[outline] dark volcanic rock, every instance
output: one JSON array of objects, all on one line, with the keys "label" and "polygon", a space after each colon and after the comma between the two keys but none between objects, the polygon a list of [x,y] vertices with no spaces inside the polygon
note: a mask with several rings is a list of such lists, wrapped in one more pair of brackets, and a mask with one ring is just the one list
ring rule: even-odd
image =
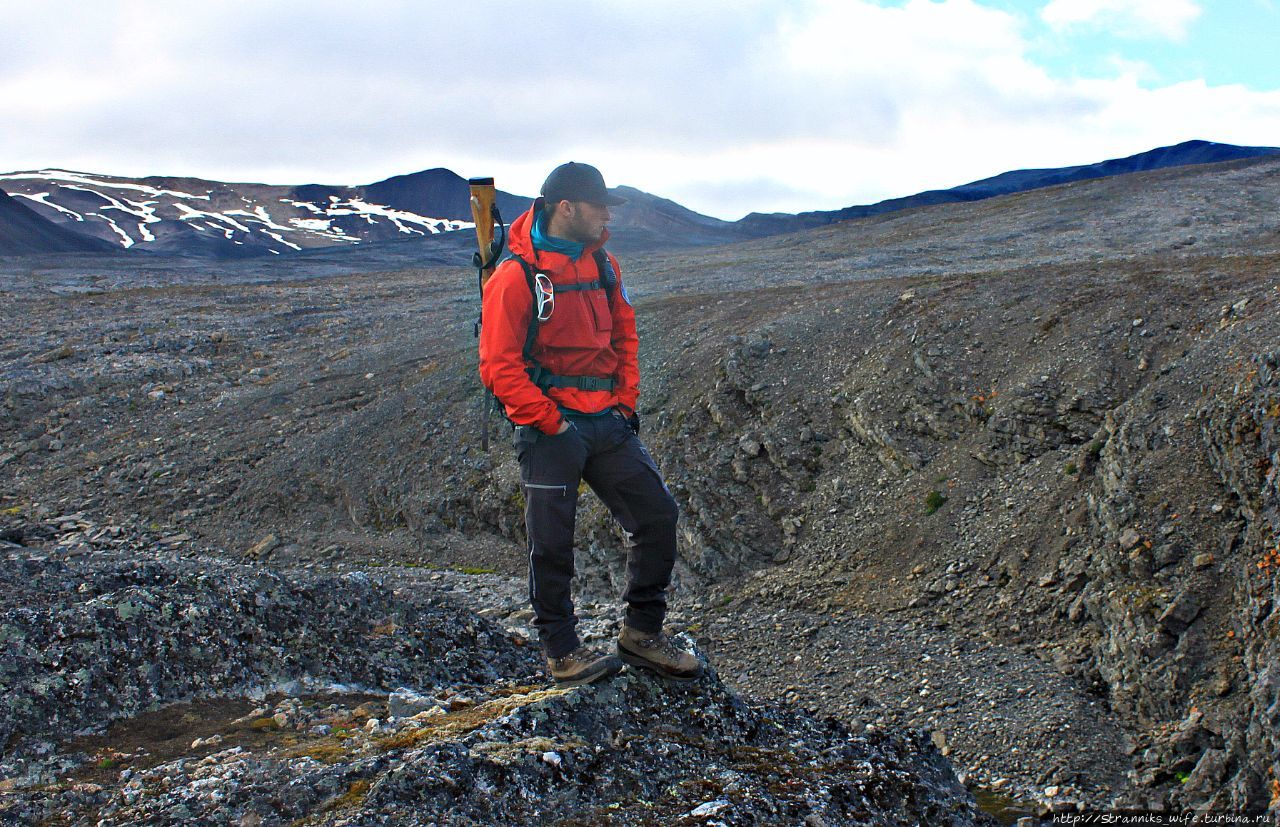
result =
[{"label": "dark volcanic rock", "polygon": [[488,622],[430,594],[398,597],[360,572],[342,576],[290,575],[204,560],[186,561],[156,555],[140,561],[117,555],[62,559],[20,548],[4,551],[0,582],[8,606],[0,617],[0,633],[7,655],[0,663],[0,756],[11,773],[28,756],[47,751],[47,742],[174,700],[303,682],[318,686],[335,683],[387,689],[416,682],[478,683],[537,667],[537,660]]},{"label": "dark volcanic rock", "polygon": [[372,816],[392,816],[407,809],[445,824],[669,824],[713,816],[722,824],[939,825],[985,823],[932,745],[923,736],[854,735],[830,719],[823,721],[776,707],[752,707],[728,692],[714,674],[686,688],[628,673],[602,685],[557,694],[526,706],[461,741],[426,748],[379,782],[364,805]]},{"label": "dark volcanic rock", "polygon": [[[0,819],[81,824],[307,824],[652,825],[715,818],[719,824],[952,825],[987,824],[926,736],[852,732],[834,721],[776,707],[749,705],[726,689],[712,670],[701,680],[682,686],[628,673],[604,683],[575,689],[522,685],[535,659],[489,623],[425,594],[392,593],[359,574],[338,577],[255,571],[206,559],[133,562],[94,554],[66,561],[11,547],[3,560],[4,586],[11,606],[0,619],[0,634],[10,652],[0,671],[0,707],[6,739]],[[150,761],[137,726],[112,748],[103,739],[92,756],[53,743],[74,728],[100,729],[110,720],[191,695],[235,694],[265,683],[284,695],[194,739],[182,757]],[[303,683],[359,682],[366,690],[405,685],[361,704],[296,697]],[[177,719],[197,721],[196,704]]]}]

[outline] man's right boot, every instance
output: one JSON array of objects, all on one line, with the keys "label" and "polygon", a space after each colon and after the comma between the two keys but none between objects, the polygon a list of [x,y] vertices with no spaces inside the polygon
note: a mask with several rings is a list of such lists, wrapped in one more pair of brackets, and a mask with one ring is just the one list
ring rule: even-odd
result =
[{"label": "man's right boot", "polygon": [[645,633],[623,624],[617,643],[618,656],[629,665],[650,670],[665,678],[681,681],[691,681],[702,674],[702,664],[694,654],[679,648],[664,632]]},{"label": "man's right boot", "polygon": [[615,656],[601,653],[584,646],[579,647],[561,658],[547,658],[549,670],[556,684],[560,686],[577,686],[587,684],[617,674],[622,669],[622,662]]}]

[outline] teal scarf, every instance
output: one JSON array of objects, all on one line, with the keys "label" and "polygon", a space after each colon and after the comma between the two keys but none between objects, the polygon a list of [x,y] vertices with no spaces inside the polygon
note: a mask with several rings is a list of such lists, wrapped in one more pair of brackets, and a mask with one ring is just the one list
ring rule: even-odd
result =
[{"label": "teal scarf", "polygon": [[575,261],[583,254],[585,245],[565,239],[550,236],[546,231],[547,215],[545,210],[539,210],[532,223],[531,232],[531,237],[534,248],[538,250],[560,253],[568,256]]}]

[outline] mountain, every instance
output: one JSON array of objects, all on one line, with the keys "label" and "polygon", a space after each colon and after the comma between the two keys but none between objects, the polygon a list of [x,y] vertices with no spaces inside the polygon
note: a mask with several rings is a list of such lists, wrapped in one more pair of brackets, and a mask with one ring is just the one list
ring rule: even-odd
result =
[{"label": "mountain", "polygon": [[616,252],[705,246],[755,238],[749,229],[735,222],[726,221],[697,213],[670,200],[627,186],[611,188],[610,192],[628,200],[624,204],[611,208],[612,220],[610,224],[611,239],[608,247]]},{"label": "mountain", "polygon": [[[437,234],[470,227],[469,196],[466,181],[448,170],[436,169],[357,187],[323,185],[279,186],[251,183],[227,183],[191,178],[153,177],[138,179],[54,169],[0,175],[0,185],[45,220],[130,250],[216,258],[242,258]],[[499,208],[513,216],[530,201],[501,192]]]},{"label": "mountain", "polygon": [[[333,252],[379,244],[378,259],[397,258],[410,264],[439,258],[445,252],[437,245],[450,232],[471,227],[468,184],[460,175],[438,167],[361,186],[310,184],[294,186],[220,182],[191,178],[153,177],[138,179],[54,169],[0,174],[0,185],[47,222],[131,251],[222,259],[249,258],[327,248]],[[797,231],[916,207],[977,200],[1071,182],[1164,168],[1265,156],[1280,151],[1270,147],[1243,147],[1198,140],[1122,158],[1074,167],[1012,171],[946,190],[932,190],[875,204],[796,214],[751,214],[735,223],[705,216],[671,201],[627,186],[612,189],[628,202],[614,209],[610,247],[618,252],[710,246]],[[498,207],[508,223],[530,204],[532,199],[499,191]],[[25,223],[8,228],[11,248],[45,249],[38,238],[23,242]],[[465,250],[471,245],[468,238],[452,238],[443,248]],[[429,242],[430,249],[410,244],[389,249],[380,244],[393,241]]]},{"label": "mountain", "polygon": [[973,201],[1072,182],[1172,167],[1212,163],[1258,157],[1280,153],[1280,147],[1245,147],[1193,139],[1173,146],[1159,148],[1124,158],[1108,160],[1092,164],[1059,168],[1015,170],[945,190],[930,190],[906,197],[890,199],[868,205],[846,207],[838,210],[806,212],[794,215],[753,213],[736,222],[750,235],[757,237],[817,227],[842,221],[937,204]]},{"label": "mountain", "polygon": [[87,252],[106,252],[112,249],[109,245],[96,239],[72,231],[42,217],[19,201],[0,191],[0,255],[22,255],[46,253]]},{"label": "mountain", "polygon": [[[470,191],[466,180],[447,169],[437,168],[426,171],[397,176],[360,188],[369,202],[390,205],[397,209],[425,215],[432,215],[471,224]],[[506,222],[511,220],[530,205],[532,198],[516,196],[499,190],[497,197],[497,205]]]}]

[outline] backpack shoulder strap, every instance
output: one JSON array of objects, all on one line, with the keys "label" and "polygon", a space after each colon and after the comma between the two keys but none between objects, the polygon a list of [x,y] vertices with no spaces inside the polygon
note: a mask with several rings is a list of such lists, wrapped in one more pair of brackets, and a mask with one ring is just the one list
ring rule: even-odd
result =
[{"label": "backpack shoulder strap", "polygon": [[600,282],[606,292],[607,299],[612,307],[614,293],[618,279],[615,271],[605,249],[601,247],[593,251],[593,257],[596,263]]},{"label": "backpack shoulder strap", "polygon": [[[523,356],[526,362],[532,362],[532,349],[537,336],[539,322],[537,308],[531,304],[530,320],[523,349]],[[535,270],[531,264],[519,255],[512,253],[510,259],[518,262],[524,273],[531,298],[531,303],[536,303]]]}]

